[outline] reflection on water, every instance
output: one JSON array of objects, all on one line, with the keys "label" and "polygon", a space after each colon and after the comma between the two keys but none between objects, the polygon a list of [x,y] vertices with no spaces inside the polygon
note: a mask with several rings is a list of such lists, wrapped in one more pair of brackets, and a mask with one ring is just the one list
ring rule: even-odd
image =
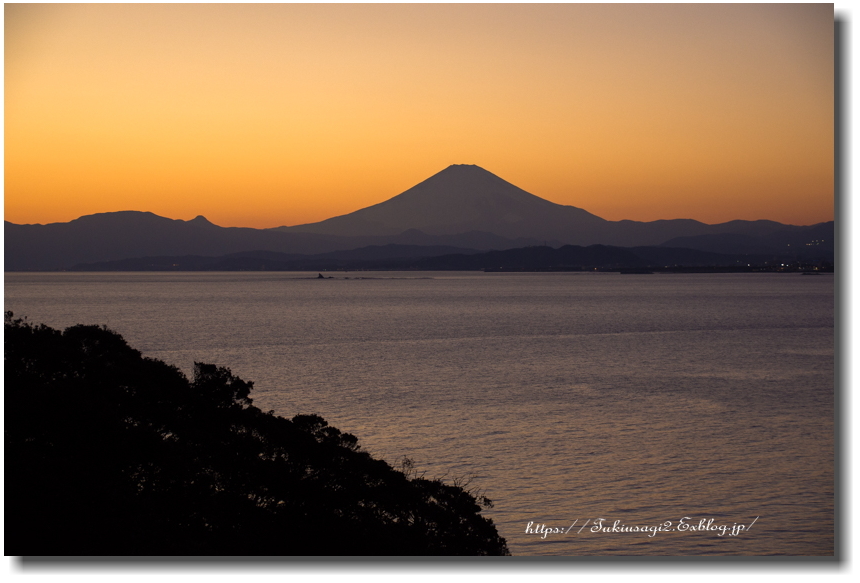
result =
[{"label": "reflection on water", "polygon": [[[496,503],[491,514],[515,555],[755,555],[766,554],[817,555],[833,553],[833,277],[805,278],[791,274],[650,275],[425,273],[372,275],[374,279],[314,279],[305,274],[226,273],[222,274],[6,274],[6,309],[59,328],[77,323],[107,324],[145,354],[190,370],[194,360],[221,364],[255,383],[255,404],[283,415],[319,412],[335,426],[358,435],[364,448],[393,463],[405,455],[430,476],[468,477]],[[719,536],[719,530],[669,531],[687,516],[686,524],[748,525],[758,517],[749,532]],[[649,528],[672,522],[663,532],[591,532],[592,520],[602,518],[606,523]]]}]

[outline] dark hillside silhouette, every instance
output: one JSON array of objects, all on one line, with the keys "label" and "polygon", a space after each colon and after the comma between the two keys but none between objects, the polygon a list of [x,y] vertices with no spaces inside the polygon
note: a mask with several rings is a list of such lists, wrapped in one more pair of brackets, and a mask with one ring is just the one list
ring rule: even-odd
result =
[{"label": "dark hillside silhouette", "polygon": [[190,381],[175,367],[142,356],[113,331],[95,326],[74,326],[62,332],[16,319],[7,311],[5,327],[6,555],[225,555],[284,556],[343,555],[503,555],[509,553],[491,520],[479,515],[490,500],[459,487],[402,472],[362,451],[355,437],[330,426],[320,416],[304,415],[289,420],[255,408],[249,395],[253,385],[231,374],[229,369],[198,363]]}]

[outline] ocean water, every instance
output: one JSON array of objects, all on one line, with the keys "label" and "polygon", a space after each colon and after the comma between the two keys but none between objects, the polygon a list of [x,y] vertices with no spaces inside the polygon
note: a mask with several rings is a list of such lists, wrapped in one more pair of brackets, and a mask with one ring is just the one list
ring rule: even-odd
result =
[{"label": "ocean water", "polygon": [[515,555],[582,556],[631,555],[832,555],[834,551],[834,292],[832,275],[766,274],[683,274],[625,275],[605,273],[502,274],[438,272],[416,273],[356,272],[321,280],[311,273],[6,273],[5,309],[60,329],[77,323],[106,324],[143,353],[191,371],[195,361],[216,363],[255,383],[254,404],[284,416],[317,412],[339,429],[355,434],[364,449],[394,464],[408,456],[419,473],[465,484],[494,500],[488,511]]}]

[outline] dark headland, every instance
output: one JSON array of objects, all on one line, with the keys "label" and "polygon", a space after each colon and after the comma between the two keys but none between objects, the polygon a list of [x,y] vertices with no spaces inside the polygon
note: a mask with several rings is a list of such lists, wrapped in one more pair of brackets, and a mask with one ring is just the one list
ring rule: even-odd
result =
[{"label": "dark headland", "polygon": [[5,428],[5,554],[12,556],[352,556],[505,555],[510,553],[492,521],[480,513],[492,503],[481,493],[418,475],[407,459],[397,469],[363,451],[355,437],[330,426],[318,415],[302,415],[287,419],[256,408],[250,396],[253,385],[233,375],[229,369],[196,362],[193,379],[186,378],[177,368],[142,355],[117,334],[99,326],[74,326],[62,331],[31,325],[6,313],[4,344],[6,417]]}]

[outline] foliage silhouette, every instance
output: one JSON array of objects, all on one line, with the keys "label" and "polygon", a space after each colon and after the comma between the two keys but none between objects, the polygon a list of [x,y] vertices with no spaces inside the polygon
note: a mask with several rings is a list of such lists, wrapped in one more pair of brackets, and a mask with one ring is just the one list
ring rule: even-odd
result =
[{"label": "foliage silhouette", "polygon": [[5,329],[6,555],[187,555],[272,556],[505,555],[510,553],[491,520],[479,514],[491,502],[458,486],[403,473],[362,451],[355,437],[330,426],[318,415],[300,415],[288,420],[255,408],[249,395],[254,385],[233,375],[228,369],[197,362],[190,382],[176,367],[142,356],[119,335],[103,327],[77,325],[62,332],[43,325],[33,325],[6,313]]}]

